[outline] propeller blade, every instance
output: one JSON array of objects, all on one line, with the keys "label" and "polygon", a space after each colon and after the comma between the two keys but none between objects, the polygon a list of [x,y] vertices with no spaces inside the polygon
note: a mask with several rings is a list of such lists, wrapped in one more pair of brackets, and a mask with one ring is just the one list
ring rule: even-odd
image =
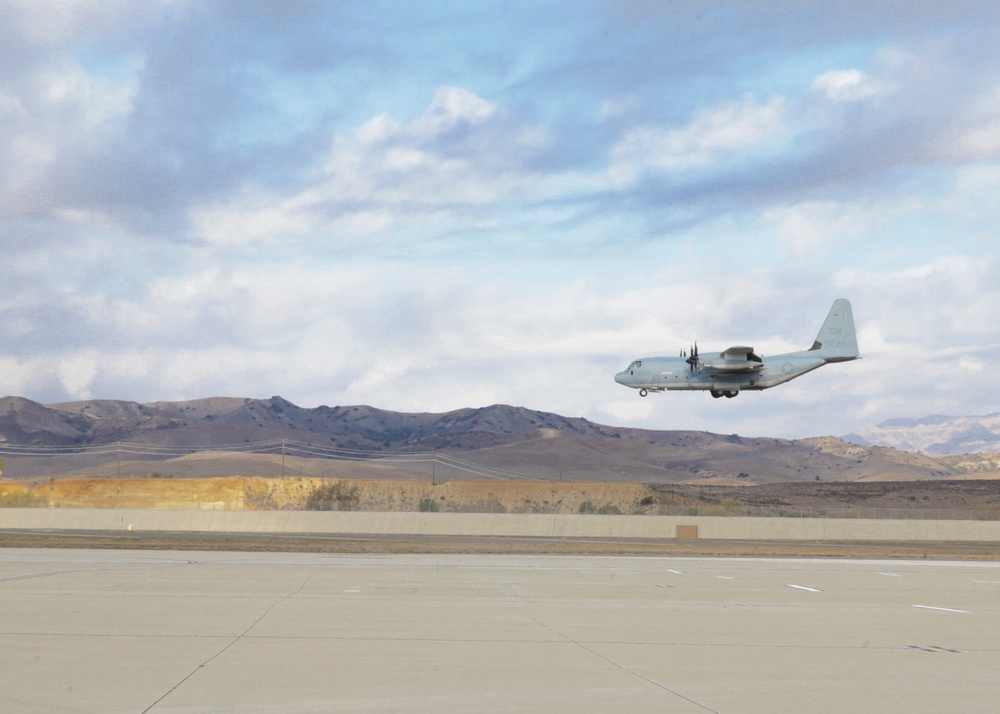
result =
[{"label": "propeller blade", "polygon": [[690,356],[685,360],[690,366],[690,370],[692,374],[694,374],[695,368],[698,363],[698,354],[697,343],[695,342],[692,347],[690,351]]}]

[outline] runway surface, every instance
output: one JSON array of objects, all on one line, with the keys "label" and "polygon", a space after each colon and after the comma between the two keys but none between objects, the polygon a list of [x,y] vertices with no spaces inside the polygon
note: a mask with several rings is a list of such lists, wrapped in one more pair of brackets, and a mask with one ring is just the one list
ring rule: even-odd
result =
[{"label": "runway surface", "polygon": [[841,712],[846,711],[993,712],[1000,689],[1000,562],[977,562],[499,555],[379,555],[32,549],[0,549],[0,712],[221,712]]}]

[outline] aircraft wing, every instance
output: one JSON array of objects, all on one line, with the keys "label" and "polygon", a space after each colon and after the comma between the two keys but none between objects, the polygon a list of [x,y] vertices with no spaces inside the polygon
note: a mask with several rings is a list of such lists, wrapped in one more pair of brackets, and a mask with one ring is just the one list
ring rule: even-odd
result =
[{"label": "aircraft wing", "polygon": [[751,373],[759,371],[763,368],[762,358],[755,354],[752,347],[744,346],[733,346],[721,352],[717,358],[711,358],[703,360],[701,366],[702,370],[711,374],[734,374]]}]

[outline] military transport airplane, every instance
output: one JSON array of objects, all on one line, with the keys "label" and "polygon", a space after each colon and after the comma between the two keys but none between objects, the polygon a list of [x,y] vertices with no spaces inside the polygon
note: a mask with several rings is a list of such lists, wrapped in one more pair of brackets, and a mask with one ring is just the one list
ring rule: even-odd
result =
[{"label": "military transport airplane", "polygon": [[734,397],[744,390],[762,390],[779,385],[829,363],[849,361],[860,358],[850,303],[847,299],[836,299],[812,347],[807,350],[765,357],[757,355],[752,347],[734,346],[718,353],[699,353],[696,343],[688,355],[682,352],[680,357],[656,357],[637,359],[615,377],[616,382],[638,390],[643,398],[650,392],[661,392],[667,390],[709,390],[713,398]]}]

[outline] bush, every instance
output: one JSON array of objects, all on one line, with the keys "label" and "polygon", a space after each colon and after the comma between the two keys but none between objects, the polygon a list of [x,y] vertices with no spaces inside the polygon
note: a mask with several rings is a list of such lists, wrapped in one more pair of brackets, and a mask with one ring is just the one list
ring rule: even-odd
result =
[{"label": "bush", "polygon": [[307,498],[304,506],[306,510],[325,511],[353,511],[360,503],[359,488],[355,485],[348,485],[341,481],[334,482],[318,486],[311,491]]},{"label": "bush", "polygon": [[423,498],[419,503],[419,511],[424,512],[438,512],[440,508],[436,500],[432,498]]},{"label": "bush", "polygon": [[590,501],[584,501],[579,508],[579,513],[584,514],[607,515],[621,515],[621,511],[617,506],[611,505],[605,505],[597,507]]},{"label": "bush", "polygon": [[0,494],[0,508],[44,508],[50,506],[47,497],[29,492],[9,492]]},{"label": "bush", "polygon": [[737,516],[741,514],[742,510],[742,503],[739,499],[733,498],[727,498],[722,500],[720,506],[725,516]]}]

